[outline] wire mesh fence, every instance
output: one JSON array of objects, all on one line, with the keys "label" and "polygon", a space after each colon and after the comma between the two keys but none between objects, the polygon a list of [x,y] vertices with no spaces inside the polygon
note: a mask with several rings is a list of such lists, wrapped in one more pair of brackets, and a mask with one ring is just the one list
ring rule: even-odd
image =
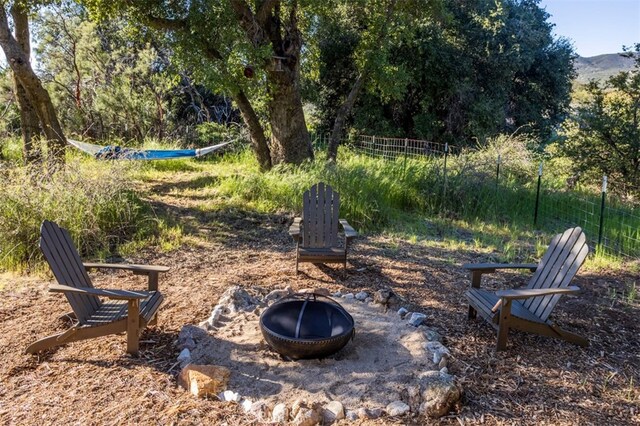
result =
[{"label": "wire mesh fence", "polygon": [[446,154],[455,154],[459,153],[459,148],[445,144],[430,141],[405,138],[392,138],[364,135],[360,135],[353,146],[358,150],[370,156],[393,160],[399,157],[414,158],[420,158],[436,156],[442,156]]},{"label": "wire mesh fence", "polygon": [[[483,158],[475,162],[469,161],[468,156],[472,151],[430,141],[361,135],[348,143],[357,153],[389,161],[393,161],[404,158],[406,171],[406,160],[423,162],[424,166],[437,170],[436,179],[429,184],[430,188],[422,188],[426,196],[438,198],[439,204],[435,212],[456,216],[480,218],[484,220],[517,223],[531,228],[556,233],[572,226],[581,226],[592,246],[604,253],[623,257],[640,258],[640,206],[627,202],[612,194],[591,189],[576,190],[567,187],[559,189],[543,176],[541,165],[538,173],[522,176],[514,176],[514,170],[518,170],[509,157]],[[325,146],[329,138],[317,135],[313,146]],[[593,181],[592,188],[600,185]],[[449,157],[449,170],[447,170],[447,157]],[[413,167],[421,167],[413,163]]]}]

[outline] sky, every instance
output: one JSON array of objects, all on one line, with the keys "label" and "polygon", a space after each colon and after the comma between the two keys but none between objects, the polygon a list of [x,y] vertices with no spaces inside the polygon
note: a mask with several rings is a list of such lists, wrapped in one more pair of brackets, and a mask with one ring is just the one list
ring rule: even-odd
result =
[{"label": "sky", "polygon": [[640,42],[640,0],[541,0],[540,4],[551,16],[548,20],[555,24],[554,31],[556,35],[565,37],[571,40],[577,53],[581,56],[588,57],[601,54],[622,52],[622,45],[629,46]]}]

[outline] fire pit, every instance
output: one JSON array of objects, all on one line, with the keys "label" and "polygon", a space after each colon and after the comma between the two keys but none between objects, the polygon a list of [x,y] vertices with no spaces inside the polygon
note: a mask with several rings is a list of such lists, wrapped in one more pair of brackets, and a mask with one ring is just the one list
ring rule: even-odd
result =
[{"label": "fire pit", "polygon": [[328,297],[312,293],[298,293],[286,297],[275,303],[265,310],[260,318],[260,328],[265,339],[272,349],[284,356],[293,359],[320,358],[328,356],[338,351],[345,346],[355,333],[353,318],[340,304]]}]

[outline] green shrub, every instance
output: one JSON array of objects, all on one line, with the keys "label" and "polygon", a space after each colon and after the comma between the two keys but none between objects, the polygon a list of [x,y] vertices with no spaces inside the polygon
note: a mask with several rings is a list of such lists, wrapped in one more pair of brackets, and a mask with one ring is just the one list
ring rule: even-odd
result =
[{"label": "green shrub", "polygon": [[42,258],[37,246],[41,221],[45,219],[54,221],[68,229],[82,256],[100,257],[115,251],[118,244],[134,238],[142,238],[153,229],[154,224],[145,213],[145,206],[132,190],[128,169],[132,163],[84,161],[72,158],[64,167],[52,172],[45,173],[38,167],[14,167],[3,171],[0,175],[0,259],[0,269],[9,270],[31,269],[39,264]]}]

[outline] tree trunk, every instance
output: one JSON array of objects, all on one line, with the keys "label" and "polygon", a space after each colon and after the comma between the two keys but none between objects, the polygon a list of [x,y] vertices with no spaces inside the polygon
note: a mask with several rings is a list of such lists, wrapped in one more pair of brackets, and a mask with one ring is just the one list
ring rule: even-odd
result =
[{"label": "tree trunk", "polygon": [[272,164],[270,153],[270,149],[267,143],[266,137],[257,115],[245,93],[241,90],[231,96],[237,105],[245,122],[249,129],[253,149],[259,163],[261,171],[271,170]]},{"label": "tree trunk", "polygon": [[264,67],[267,77],[267,89],[270,97],[267,103],[271,133],[271,159],[273,164],[284,163],[300,164],[307,159],[313,159],[313,152],[310,138],[305,122],[300,93],[300,55],[302,44],[302,38],[298,26],[298,2],[294,0],[287,4],[288,11],[282,10],[285,8],[279,0],[264,0],[256,3],[255,14],[244,0],[232,0],[231,4],[239,23],[244,30],[248,41],[258,49],[269,46],[273,56],[265,60]]},{"label": "tree trunk", "polygon": [[282,63],[280,72],[278,65],[267,72],[270,95],[270,99],[267,104],[272,135],[271,140],[272,160],[274,164],[283,163],[301,164],[305,159],[313,159],[314,155],[304,116],[299,87],[299,67],[297,57],[286,59],[293,64]]},{"label": "tree trunk", "polygon": [[351,112],[364,82],[364,74],[361,73],[357,78],[345,101],[341,106],[336,114],[335,120],[328,146],[327,151],[328,160],[335,162],[337,158],[338,147],[342,139],[345,122],[347,117]]},{"label": "tree trunk", "polygon": [[[36,110],[27,97],[26,93],[19,81],[15,73],[13,73],[14,90],[19,108],[20,116],[21,130],[23,142],[23,160],[25,164],[35,163],[41,160],[41,154],[39,148],[34,146],[34,140],[38,138],[40,134],[39,120],[37,115]],[[30,55],[30,34],[27,14],[23,7],[15,2],[11,9],[11,13],[14,21],[15,35],[16,40],[28,58]]]},{"label": "tree trunk", "polygon": [[15,77],[24,90],[27,99],[34,107],[38,116],[42,129],[49,144],[49,150],[53,159],[62,162],[64,161],[64,150],[66,146],[66,140],[57,118],[56,113],[48,93],[44,88],[31,66],[29,58],[11,33],[5,8],[0,6],[0,46],[3,50]]}]

